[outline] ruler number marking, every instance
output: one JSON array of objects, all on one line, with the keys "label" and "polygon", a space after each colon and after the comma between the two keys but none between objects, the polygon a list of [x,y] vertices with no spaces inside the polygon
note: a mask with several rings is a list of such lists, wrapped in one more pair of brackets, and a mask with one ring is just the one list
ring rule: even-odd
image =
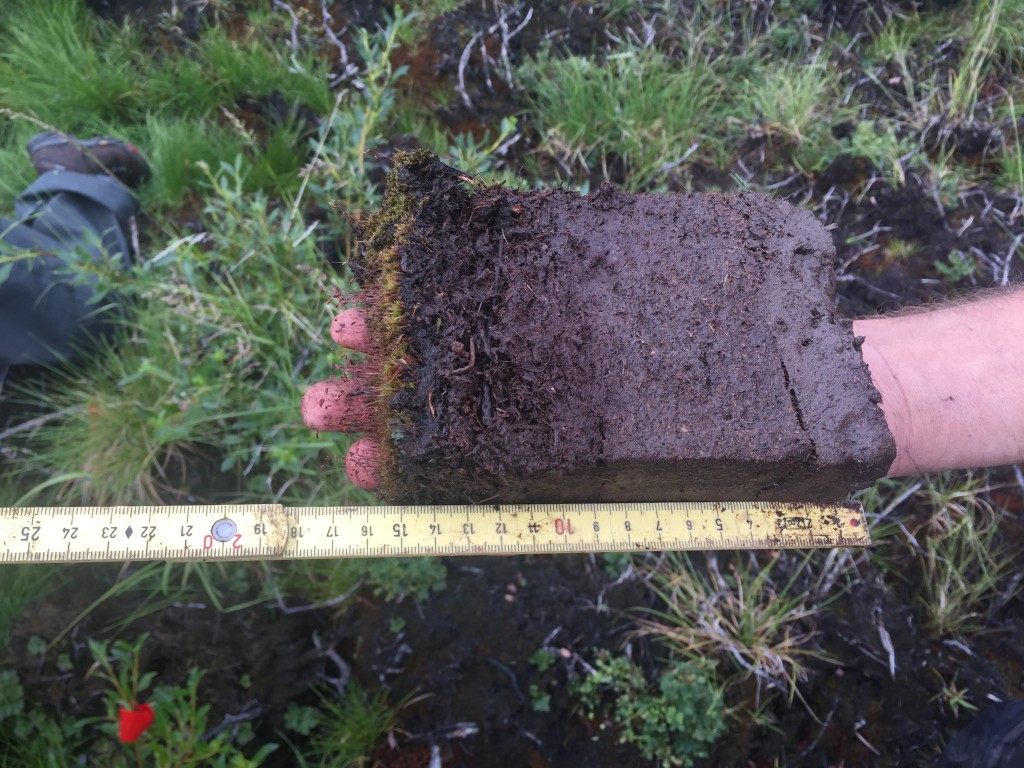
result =
[{"label": "ruler number marking", "polygon": [[576,533],[572,526],[571,519],[556,518],[554,521],[554,526],[556,535],[572,535]]},{"label": "ruler number marking", "polygon": [[[216,540],[212,534],[206,534],[203,539],[203,550],[211,550]],[[241,549],[242,547],[241,542],[242,534],[236,533],[230,541],[232,549]],[[219,542],[223,545],[229,542]]]}]

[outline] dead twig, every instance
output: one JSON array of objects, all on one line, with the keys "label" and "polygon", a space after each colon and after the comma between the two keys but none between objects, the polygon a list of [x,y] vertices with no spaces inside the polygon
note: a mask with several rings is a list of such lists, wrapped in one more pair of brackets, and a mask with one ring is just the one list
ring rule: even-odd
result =
[{"label": "dead twig", "polygon": [[[513,29],[509,31],[507,20],[510,9],[504,10],[499,16],[497,25],[502,31],[501,39],[500,58],[505,80],[511,87],[513,78],[508,45],[510,41],[524,29],[533,16],[534,9],[530,6],[523,21]],[[521,8],[516,8],[514,12],[521,12]]]},{"label": "dead twig", "polygon": [[[533,17],[533,7],[529,8],[521,22],[513,28],[509,28],[509,16],[522,13],[522,6],[510,9],[504,9],[499,15],[497,21],[485,30],[480,30],[475,33],[465,46],[459,59],[457,92],[468,109],[474,110],[475,107],[466,87],[466,72],[475,46],[479,41],[481,61],[484,71],[484,79],[488,92],[494,92],[490,71],[491,64],[500,65],[501,77],[510,87],[514,84],[509,46],[510,41],[524,29]],[[485,35],[494,35],[500,31],[500,48],[497,60],[492,59],[487,50]]]},{"label": "dead twig", "polygon": [[854,728],[854,735],[864,746],[876,756],[880,756],[882,754],[868,742],[860,733],[860,729],[866,724],[866,720],[861,719],[856,724]]},{"label": "dead twig", "polygon": [[238,726],[243,723],[252,721],[261,716],[264,712],[255,698],[247,702],[243,707],[242,711],[237,714],[227,714],[220,723],[202,736],[202,741],[209,741],[227,728],[232,727],[232,737],[237,734]]},{"label": "dead twig", "polygon": [[47,414],[28,420],[6,430],[0,434],[0,442],[15,434],[41,426],[52,420],[72,415],[85,409],[84,407],[76,406],[71,408],[65,409]]},{"label": "dead twig", "polygon": [[132,261],[137,262],[141,259],[141,251],[139,241],[139,235],[136,217],[132,216],[128,220],[131,244],[131,255]]},{"label": "dead twig", "polygon": [[299,48],[299,44],[297,32],[299,25],[299,20],[297,15],[293,8],[287,3],[282,0],[273,0],[273,7],[284,10],[289,14],[292,20],[292,27],[290,33],[290,47],[296,52]]},{"label": "dead twig", "polygon": [[[328,81],[328,85],[332,88],[336,87],[341,83],[354,77],[359,71],[358,67],[350,62],[347,47],[341,39],[339,34],[334,32],[331,26],[333,18],[327,7],[328,0],[321,0],[321,17],[324,34],[328,41],[338,49],[339,55],[340,72],[331,76]],[[341,31],[342,35],[347,29],[347,25]]]},{"label": "dead twig", "polygon": [[513,691],[521,703],[526,704],[526,699],[519,687],[517,678],[513,670],[493,657],[489,657],[485,660],[491,665],[505,673],[509,678],[511,682]]},{"label": "dead twig", "polygon": [[831,723],[838,706],[838,697],[835,697],[831,708],[825,719],[822,723],[816,736],[812,742],[801,751],[799,757],[804,758],[816,748],[826,730]]},{"label": "dead twig", "polygon": [[470,40],[465,47],[460,57],[458,72],[458,84],[456,89],[468,109],[475,109],[472,101],[466,89],[466,69],[468,65],[473,47],[478,39],[482,38],[484,32],[478,31]]},{"label": "dead twig", "polygon": [[349,682],[352,676],[351,668],[339,655],[332,646],[326,646],[321,643],[318,633],[314,631],[313,636],[313,642],[318,651],[326,658],[333,662],[338,669],[338,675],[332,678],[321,672],[320,678],[333,685],[338,692],[340,696],[344,696]]},{"label": "dead twig", "polygon": [[888,667],[891,679],[896,680],[896,665],[895,650],[890,635],[884,625],[881,603],[875,605],[874,616],[874,620],[879,636],[880,642],[888,657]]},{"label": "dead twig", "polygon": [[269,582],[275,598],[275,607],[287,615],[333,607],[345,602],[363,585],[363,579],[358,580],[347,592],[325,601],[298,606],[286,606],[282,595],[272,574],[268,574]]},{"label": "dead twig", "polygon": [[[447,726],[443,726],[428,733],[420,735],[419,738],[436,739],[448,739],[446,740],[467,738],[479,733],[479,727],[476,723],[463,721],[464,722],[457,722]],[[410,737],[409,742],[415,739]]]}]

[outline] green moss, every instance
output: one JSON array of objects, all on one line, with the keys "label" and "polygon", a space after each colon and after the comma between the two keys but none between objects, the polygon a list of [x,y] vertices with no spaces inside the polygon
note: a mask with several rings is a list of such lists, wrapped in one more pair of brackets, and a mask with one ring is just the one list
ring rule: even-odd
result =
[{"label": "green moss", "polygon": [[379,493],[386,498],[395,495],[397,450],[393,436],[399,416],[389,403],[399,388],[413,386],[410,370],[412,361],[405,335],[405,325],[408,315],[401,296],[400,265],[399,251],[424,201],[405,181],[407,168],[424,165],[436,159],[430,151],[421,149],[412,152],[396,151],[380,209],[368,218],[360,237],[360,257],[368,273],[366,283],[373,286],[367,308],[367,324],[378,358],[372,362],[380,377],[376,395],[375,420],[371,434],[381,448],[379,475],[380,480]]}]

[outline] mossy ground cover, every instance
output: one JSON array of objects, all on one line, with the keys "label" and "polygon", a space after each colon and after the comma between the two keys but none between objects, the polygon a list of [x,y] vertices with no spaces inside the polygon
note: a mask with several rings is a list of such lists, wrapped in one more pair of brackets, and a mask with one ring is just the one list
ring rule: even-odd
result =
[{"label": "mossy ground cover", "polygon": [[[143,190],[137,265],[127,272],[78,265],[131,305],[131,319],[105,347],[74,367],[9,373],[0,390],[0,499],[5,503],[67,504],[237,500],[316,504],[368,501],[340,479],[344,441],[310,434],[297,419],[303,385],[330,375],[339,361],[326,334],[335,296],[350,291],[351,226],[378,203],[391,149],[426,146],[453,166],[497,184],[595,189],[606,179],[630,191],[751,189],[805,206],[830,228],[837,248],[838,311],[851,317],[1021,280],[1024,270],[1024,197],[1020,142],[1024,79],[1020,0],[692,3],[633,0],[410,4],[395,8],[364,2],[151,2],[59,0],[42,13],[30,2],[0,6],[0,194],[7,204],[32,175],[22,144],[39,127],[126,136],[154,162],[154,181]],[[1022,474],[1013,467],[880,482],[862,494],[878,544],[869,552],[541,558],[212,567],[175,565],[4,569],[2,618],[9,634],[0,697],[0,759],[11,765],[76,764],[78,754],[111,766],[161,758],[176,728],[202,737],[180,741],[206,764],[335,765],[358,756],[328,748],[341,740],[382,766],[427,762],[435,745],[444,763],[641,765],[687,734],[719,732],[685,725],[693,706],[669,700],[663,671],[707,658],[701,701],[723,696],[726,738],[678,747],[680,756],[709,751],[708,764],[927,764],[951,735],[994,699],[1020,698]],[[101,656],[130,678],[134,644],[145,634],[137,664],[166,713],[140,757],[110,735],[116,685],[87,671]],[[616,668],[597,664],[604,651],[630,659],[646,674],[659,728],[643,732],[615,718],[624,684],[641,700],[636,675],[590,687],[585,708],[574,694],[582,680]]]}]

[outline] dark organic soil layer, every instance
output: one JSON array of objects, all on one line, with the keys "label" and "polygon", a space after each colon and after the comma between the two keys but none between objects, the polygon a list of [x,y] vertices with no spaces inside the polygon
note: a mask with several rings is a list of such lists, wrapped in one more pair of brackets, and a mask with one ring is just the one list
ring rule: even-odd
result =
[{"label": "dark organic soil layer", "polygon": [[[626,195],[608,186],[586,198],[565,190],[517,191],[480,185],[468,191],[456,172],[424,154],[398,154],[382,212],[369,221],[365,279],[383,281],[389,268],[398,270],[412,365],[404,373],[412,385],[390,398],[386,433],[396,443],[393,498],[410,502],[504,501],[833,500],[885,473],[895,450],[850,327],[833,316],[833,245],[811,213],[754,195]],[[371,331],[380,330],[389,309],[370,306]]]}]

